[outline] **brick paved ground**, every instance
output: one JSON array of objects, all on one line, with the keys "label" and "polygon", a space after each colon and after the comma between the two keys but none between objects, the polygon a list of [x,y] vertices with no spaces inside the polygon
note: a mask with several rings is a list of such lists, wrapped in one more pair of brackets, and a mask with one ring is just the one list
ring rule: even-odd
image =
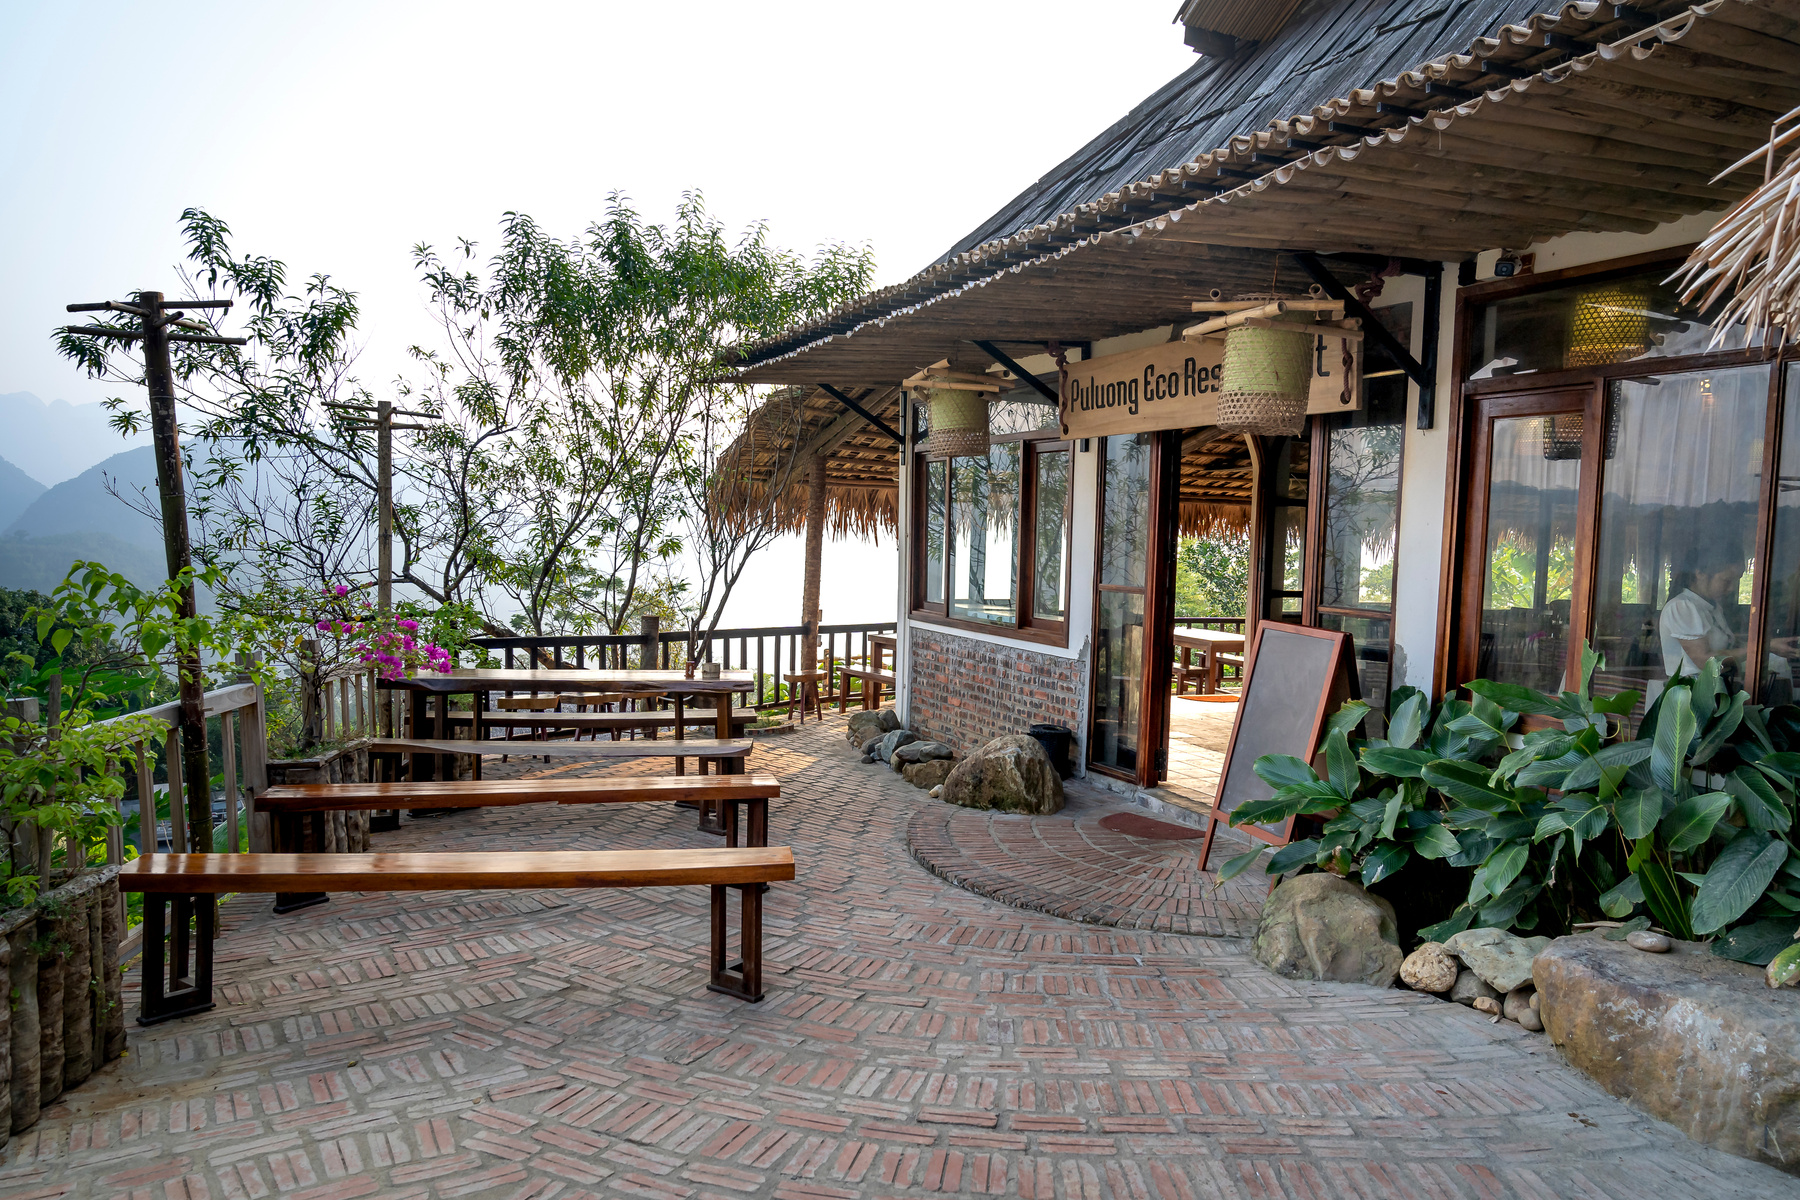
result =
[{"label": "brick paved ground", "polygon": [[[1062,813],[1046,817],[988,813],[941,804],[918,806],[905,825],[909,848],[922,865],[957,885],[1018,907],[1083,922],[1127,928],[1241,938],[1253,935],[1268,879],[1259,873],[1241,875],[1218,888],[1216,874],[1198,871],[1199,841],[1162,841],[1134,837],[1100,827],[1099,819],[1119,808],[1101,803],[1103,794],[1073,782],[1068,787],[1069,805]],[[1229,832],[1214,845],[1212,867],[1250,845]]]},{"label": "brick paved ground", "polygon": [[[1793,1196],[1795,1182],[1764,1167],[1695,1147],[1566,1070],[1541,1038],[1417,994],[1281,981],[1248,961],[1236,941],[1081,926],[977,897],[925,872],[908,856],[901,831],[924,794],[852,764],[834,722],[758,749],[754,766],[785,777],[773,832],[796,847],[801,879],[771,892],[772,994],[754,1007],[704,991],[704,891],[336,896],[329,905],[275,919],[264,897],[232,901],[220,947],[221,1007],[204,1016],[133,1034],[131,1053],[8,1146],[0,1172],[5,1200],[349,1200],[353,1198],[834,1197],[968,1193],[1095,1198],[1469,1198]],[[704,844],[687,810],[632,808],[469,812],[382,835],[386,846],[546,848]]]}]

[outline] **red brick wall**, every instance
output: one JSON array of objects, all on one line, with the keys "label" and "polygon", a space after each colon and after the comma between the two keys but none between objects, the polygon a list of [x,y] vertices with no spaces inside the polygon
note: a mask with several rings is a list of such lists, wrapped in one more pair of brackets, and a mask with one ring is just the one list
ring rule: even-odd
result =
[{"label": "red brick wall", "polygon": [[1004,734],[1025,733],[1033,722],[1063,723],[1076,733],[1077,751],[1070,756],[1079,762],[1078,747],[1086,742],[1085,714],[1088,686],[1086,649],[1076,658],[1057,657],[1029,648],[975,640],[936,630],[914,627],[910,629],[910,684],[908,728],[921,736],[946,742],[960,756]]}]

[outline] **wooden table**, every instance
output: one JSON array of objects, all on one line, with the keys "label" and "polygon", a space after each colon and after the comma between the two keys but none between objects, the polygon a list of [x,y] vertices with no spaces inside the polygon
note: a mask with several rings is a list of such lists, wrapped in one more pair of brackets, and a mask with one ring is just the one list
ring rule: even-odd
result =
[{"label": "wooden table", "polygon": [[1206,694],[1218,694],[1221,664],[1217,655],[1243,651],[1246,637],[1240,633],[1202,629],[1176,629],[1173,634],[1175,646],[1181,651],[1181,672],[1177,678],[1177,695],[1183,694],[1188,674],[1193,671],[1191,656],[1196,649],[1203,654],[1202,669],[1206,676]]},{"label": "wooden table", "polygon": [[[628,695],[672,695],[677,739],[681,739],[685,697],[711,696],[717,713],[716,738],[721,741],[732,740],[733,697],[754,690],[754,677],[747,671],[724,672],[719,679],[690,678],[681,670],[458,669],[446,673],[422,672],[409,679],[379,682],[382,688],[410,692],[414,739],[423,740],[428,723],[427,705],[435,700],[436,717],[442,722],[447,718],[450,695],[471,694],[474,702],[471,724],[472,741],[484,738],[482,716],[492,693],[503,691],[536,691],[550,693],[612,693]],[[415,780],[449,773],[438,769],[431,755],[413,755],[413,776]],[[728,773],[742,772],[742,759],[721,761],[721,769]],[[475,756],[475,778],[479,778],[480,755]]]}]

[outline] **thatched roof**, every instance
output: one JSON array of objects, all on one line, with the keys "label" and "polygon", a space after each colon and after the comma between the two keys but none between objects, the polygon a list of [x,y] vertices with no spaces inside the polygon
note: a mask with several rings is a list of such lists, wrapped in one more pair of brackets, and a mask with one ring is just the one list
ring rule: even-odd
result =
[{"label": "thatched roof", "polygon": [[[771,486],[778,493],[774,501],[776,521],[786,530],[801,531],[805,525],[812,457],[821,451],[827,458],[826,522],[832,535],[877,538],[880,532],[897,530],[898,443],[820,388],[796,386],[774,390],[750,415],[744,432],[725,453],[725,463],[743,462],[744,470],[729,502],[746,507],[762,504]],[[901,425],[899,388],[848,389],[848,395],[895,430]]]},{"label": "thatched roof", "polygon": [[[1725,297],[1730,297],[1714,321],[1714,345],[1722,342],[1733,324],[1745,323],[1752,339],[1779,325],[1791,336],[1800,331],[1800,151],[1793,145],[1800,137],[1800,108],[1795,108],[1773,124],[1768,143],[1723,173],[1728,174],[1755,164],[1764,165],[1765,183],[1725,215],[1694,251],[1680,273],[1685,300],[1697,301],[1704,310]],[[1782,133],[1781,125],[1793,126]]]},{"label": "thatched roof", "polygon": [[1242,533],[1249,529],[1252,488],[1252,469],[1248,450],[1242,434],[1225,434],[1209,427],[1188,436],[1182,448],[1179,517],[1179,526],[1182,536],[1207,536],[1223,532]]}]

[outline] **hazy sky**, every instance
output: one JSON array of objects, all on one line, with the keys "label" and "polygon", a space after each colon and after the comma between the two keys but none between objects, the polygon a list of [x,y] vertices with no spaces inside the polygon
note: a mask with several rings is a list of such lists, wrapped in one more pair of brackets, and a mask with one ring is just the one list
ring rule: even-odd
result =
[{"label": "hazy sky", "polygon": [[[322,270],[363,298],[361,377],[379,393],[405,367],[405,346],[431,334],[408,252],[419,241],[447,249],[461,235],[491,246],[503,211],[528,211],[549,231],[574,236],[622,189],[653,219],[667,215],[683,190],[696,188],[731,229],[766,219],[776,243],[806,250],[831,239],[871,244],[882,284],[905,278],[1193,60],[1171,20],[1177,0],[915,2],[883,8],[818,3],[709,4],[205,3],[157,7],[0,1],[0,389],[81,403],[109,394],[62,363],[48,340],[65,303],[172,285],[181,209],[200,205],[231,223],[236,249],[284,259],[293,278]],[[892,612],[892,543],[877,552],[833,546],[823,608],[829,622]],[[784,585],[763,613],[755,580],[733,621],[796,620]],[[769,557],[767,584],[789,576],[798,556],[790,546]]]}]

